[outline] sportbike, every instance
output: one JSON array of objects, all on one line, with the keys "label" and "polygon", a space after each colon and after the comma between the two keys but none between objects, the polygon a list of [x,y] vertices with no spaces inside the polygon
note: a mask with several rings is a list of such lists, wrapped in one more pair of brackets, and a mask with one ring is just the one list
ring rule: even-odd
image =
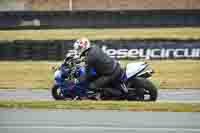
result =
[{"label": "sportbike", "polygon": [[[83,80],[82,80],[86,74],[86,70],[80,58],[75,58],[71,56],[65,58],[63,63],[55,70],[54,77],[55,82],[52,88],[51,89],[51,93],[54,99],[57,100],[81,100],[81,96],[82,97],[93,100],[97,100],[97,96],[98,96],[98,100],[125,100],[148,101],[156,101],[158,93],[158,89],[156,87],[148,78],[151,77],[154,72],[153,71],[146,62],[142,62],[128,63],[125,68],[118,81],[115,82],[119,82],[121,86],[122,85],[128,90],[128,94],[127,95],[123,97],[119,97],[113,96],[110,90],[114,90],[117,89],[112,86],[113,85],[108,85],[104,88],[98,89],[96,89],[100,91],[96,91],[88,89],[88,87],[89,81]],[[90,74],[95,77],[96,73],[95,70],[91,70]],[[105,88],[111,88],[109,89],[103,89]]]}]

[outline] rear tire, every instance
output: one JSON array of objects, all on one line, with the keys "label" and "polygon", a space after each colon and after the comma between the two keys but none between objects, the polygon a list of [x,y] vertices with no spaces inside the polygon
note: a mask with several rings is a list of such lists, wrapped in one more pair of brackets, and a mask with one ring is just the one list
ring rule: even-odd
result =
[{"label": "rear tire", "polygon": [[[147,101],[156,101],[157,99],[158,94],[158,90],[157,88],[150,80],[142,78],[137,78],[132,80],[131,80],[129,85],[128,88],[133,88],[137,89],[135,91],[136,99],[134,100]],[[149,96],[149,98],[147,99],[143,99],[145,98],[145,94],[148,94]]]},{"label": "rear tire", "polygon": [[52,97],[56,100],[64,100],[65,98],[62,94],[60,89],[59,86],[55,85],[51,88]]}]

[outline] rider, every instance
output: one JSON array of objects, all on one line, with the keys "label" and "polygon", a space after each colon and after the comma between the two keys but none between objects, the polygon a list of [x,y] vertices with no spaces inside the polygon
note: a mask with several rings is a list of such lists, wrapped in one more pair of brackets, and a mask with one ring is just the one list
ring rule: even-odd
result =
[{"label": "rider", "polygon": [[[123,71],[121,68],[119,63],[114,59],[110,57],[105,53],[103,51],[100,47],[96,46],[91,46],[90,42],[87,38],[83,37],[83,38],[77,40],[74,44],[74,49],[77,50],[80,55],[80,57],[85,57],[86,71],[86,80],[91,82],[89,84],[89,89],[98,91],[98,89],[100,89],[109,84],[112,84],[116,89],[108,90],[112,95],[117,96],[125,96],[128,92],[127,88],[122,84],[119,82],[119,80],[122,75]],[[92,75],[88,73],[93,69],[96,71],[96,78],[90,76]]]}]

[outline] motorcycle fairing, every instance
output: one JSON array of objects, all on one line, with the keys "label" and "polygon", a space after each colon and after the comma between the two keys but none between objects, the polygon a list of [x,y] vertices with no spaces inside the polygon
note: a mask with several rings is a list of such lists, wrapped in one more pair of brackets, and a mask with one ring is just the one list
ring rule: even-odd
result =
[{"label": "motorcycle fairing", "polygon": [[[76,94],[78,96],[83,96],[87,95],[86,92],[87,92],[86,90],[88,83],[84,81],[77,83],[75,83],[71,81],[65,80],[65,79],[68,75],[68,73],[62,69],[61,70],[57,70],[54,75],[55,83],[57,85],[61,88],[61,91],[63,95],[68,95],[69,93],[74,94]],[[85,74],[85,69],[84,67],[80,67],[77,72],[76,75],[77,76],[84,76]]]},{"label": "motorcycle fairing", "polygon": [[126,69],[126,75],[128,79],[131,77],[135,76],[141,72],[148,66],[147,63],[143,62],[137,62],[135,63],[131,63],[127,64]]}]

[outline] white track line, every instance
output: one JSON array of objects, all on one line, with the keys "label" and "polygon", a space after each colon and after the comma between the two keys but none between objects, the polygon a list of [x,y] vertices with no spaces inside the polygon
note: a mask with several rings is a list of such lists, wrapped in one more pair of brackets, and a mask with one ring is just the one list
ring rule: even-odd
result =
[{"label": "white track line", "polygon": [[68,127],[62,126],[0,126],[0,129],[54,129],[71,130],[110,130],[108,131],[113,130],[111,131],[115,130],[120,131],[118,130],[123,131],[173,131],[190,132],[200,132],[200,128],[173,128],[175,127],[171,128],[147,128],[143,127],[145,128],[139,127],[106,127],[96,126],[98,127],[92,126],[72,126]]}]

